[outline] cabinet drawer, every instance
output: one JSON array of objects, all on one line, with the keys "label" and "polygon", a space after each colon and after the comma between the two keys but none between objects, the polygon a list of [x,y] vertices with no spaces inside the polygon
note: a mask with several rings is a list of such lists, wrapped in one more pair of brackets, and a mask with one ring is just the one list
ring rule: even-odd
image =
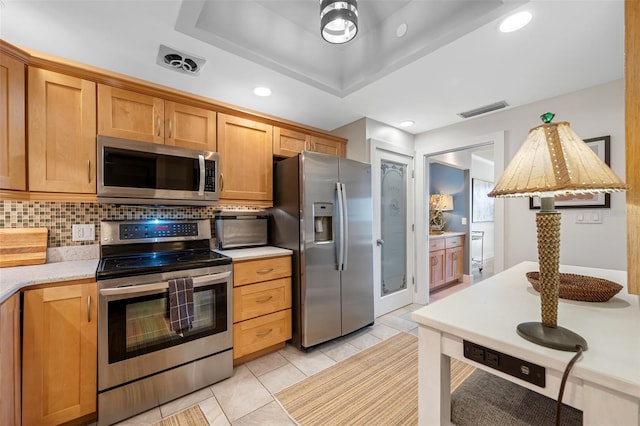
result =
[{"label": "cabinet drawer", "polygon": [[289,308],[291,308],[291,278],[284,278],[277,280],[242,286],[234,288],[233,297],[233,310],[234,322],[242,321]]},{"label": "cabinet drawer", "polygon": [[283,256],[281,257],[274,257],[234,263],[234,286],[239,286],[257,282],[267,281],[291,276],[291,256]]},{"label": "cabinet drawer", "polygon": [[281,311],[234,324],[233,328],[234,338],[234,359],[236,359],[285,341],[291,338],[291,309]]},{"label": "cabinet drawer", "polygon": [[445,239],[443,238],[439,238],[437,239],[429,239],[429,251],[441,250],[445,249]]},{"label": "cabinet drawer", "polygon": [[450,248],[460,247],[463,246],[463,238],[462,236],[458,236],[456,237],[452,237],[446,238],[446,242],[445,244],[447,249]]}]

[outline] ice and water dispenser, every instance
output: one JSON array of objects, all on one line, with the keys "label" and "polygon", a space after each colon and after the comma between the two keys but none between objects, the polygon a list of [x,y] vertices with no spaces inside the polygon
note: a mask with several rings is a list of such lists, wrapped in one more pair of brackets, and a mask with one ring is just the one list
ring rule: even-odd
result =
[{"label": "ice and water dispenser", "polygon": [[314,242],[318,243],[325,242],[333,241],[333,203],[314,203],[313,206],[314,232]]}]

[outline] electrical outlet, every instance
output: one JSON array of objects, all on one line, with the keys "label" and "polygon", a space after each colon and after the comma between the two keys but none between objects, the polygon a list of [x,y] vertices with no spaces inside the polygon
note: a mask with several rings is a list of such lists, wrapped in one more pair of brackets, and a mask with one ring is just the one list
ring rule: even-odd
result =
[{"label": "electrical outlet", "polygon": [[72,227],[72,241],[91,241],[95,240],[95,224],[86,224],[82,225],[78,224],[74,224]]}]

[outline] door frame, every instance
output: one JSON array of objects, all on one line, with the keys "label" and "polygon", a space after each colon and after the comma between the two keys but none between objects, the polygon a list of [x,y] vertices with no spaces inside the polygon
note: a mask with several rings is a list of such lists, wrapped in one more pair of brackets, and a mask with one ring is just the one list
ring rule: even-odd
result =
[{"label": "door frame", "polygon": [[[415,234],[416,246],[415,255],[417,259],[428,259],[428,203],[427,195],[429,186],[429,171],[428,156],[467,149],[491,143],[494,149],[494,183],[498,180],[504,171],[505,165],[505,139],[504,130],[493,133],[482,135],[467,139],[434,141],[427,146],[416,150],[415,157],[415,192],[416,196],[415,209]],[[504,259],[506,250],[505,243],[505,212],[504,199],[497,197],[494,201],[494,273],[504,271]],[[416,262],[416,279],[417,285],[413,303],[429,304],[429,262]]]},{"label": "door frame", "polygon": [[416,255],[415,210],[416,201],[415,196],[415,154],[414,150],[374,139],[368,139],[369,153],[369,158],[372,168],[373,222],[372,222],[374,254],[373,264],[374,306],[374,318],[384,315],[381,311],[380,275],[381,269],[379,251],[375,240],[379,238],[380,222],[380,212],[375,202],[380,200],[379,170],[374,170],[376,163],[376,154],[378,150],[387,152],[391,154],[407,157],[414,175],[409,175],[409,184],[407,190],[407,198],[408,202],[407,211],[407,283],[407,289],[412,292],[411,304],[416,302]]}]

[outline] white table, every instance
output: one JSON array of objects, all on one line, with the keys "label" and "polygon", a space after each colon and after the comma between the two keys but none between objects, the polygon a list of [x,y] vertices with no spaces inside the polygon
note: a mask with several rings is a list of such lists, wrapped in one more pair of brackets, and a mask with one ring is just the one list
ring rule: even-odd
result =
[{"label": "white table", "polygon": [[[527,281],[524,273],[539,270],[536,262],[524,262],[486,280],[414,312],[412,317],[419,325],[419,425],[450,425],[450,357],[458,359],[556,400],[564,368],[575,353],[555,350],[534,344],[520,337],[515,330],[518,323],[530,321],[540,321],[540,296]],[[614,298],[604,303],[580,302],[560,299],[558,324],[579,334],[586,339],[589,347],[571,371],[564,393],[563,402],[583,411],[583,424],[593,426],[640,425],[640,296],[628,295],[626,285],[626,272],[591,268],[562,266],[561,272],[580,274],[607,279],[625,286]],[[465,358],[463,354],[463,339],[542,366],[546,368],[546,387],[542,388]]]}]

